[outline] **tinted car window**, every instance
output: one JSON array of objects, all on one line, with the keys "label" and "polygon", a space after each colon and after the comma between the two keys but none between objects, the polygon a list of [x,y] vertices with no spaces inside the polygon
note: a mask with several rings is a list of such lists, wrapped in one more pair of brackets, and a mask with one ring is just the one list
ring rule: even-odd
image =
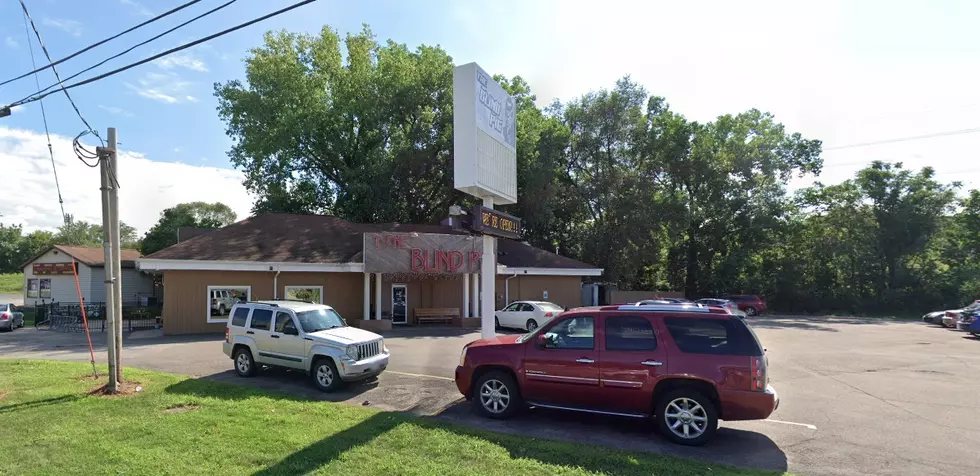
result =
[{"label": "tinted car window", "polygon": [[683,352],[688,353],[726,355],[762,355],[762,351],[754,335],[745,324],[736,319],[664,318],[670,334],[678,348]]},{"label": "tinted car window", "polygon": [[272,318],[272,311],[265,309],[254,309],[252,312],[252,317],[250,325],[250,328],[260,330],[270,330],[270,326]]},{"label": "tinted car window", "polygon": [[557,344],[553,348],[566,349],[594,349],[594,319],[591,317],[579,317],[564,320],[549,329],[548,333],[557,335]]},{"label": "tinted car window", "polygon": [[243,327],[245,326],[249,311],[249,308],[245,307],[238,307],[235,311],[231,322],[233,326]]},{"label": "tinted car window", "polygon": [[276,332],[283,333],[289,330],[295,330],[295,325],[291,317],[288,313],[280,311],[276,313],[275,330]]},{"label": "tinted car window", "polygon": [[606,350],[641,351],[657,349],[657,340],[652,326],[648,319],[642,317],[630,316],[628,317],[610,317],[605,319],[605,342]]}]

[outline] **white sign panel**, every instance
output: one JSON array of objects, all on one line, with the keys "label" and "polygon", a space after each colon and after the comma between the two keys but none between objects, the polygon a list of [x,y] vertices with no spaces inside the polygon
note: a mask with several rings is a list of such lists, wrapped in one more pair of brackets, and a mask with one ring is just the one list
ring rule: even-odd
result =
[{"label": "white sign panel", "polygon": [[455,67],[453,80],[454,98],[453,104],[454,118],[454,185],[456,189],[480,198],[492,197],[495,204],[514,204],[517,199],[516,172],[516,102],[490,75],[475,63]]}]

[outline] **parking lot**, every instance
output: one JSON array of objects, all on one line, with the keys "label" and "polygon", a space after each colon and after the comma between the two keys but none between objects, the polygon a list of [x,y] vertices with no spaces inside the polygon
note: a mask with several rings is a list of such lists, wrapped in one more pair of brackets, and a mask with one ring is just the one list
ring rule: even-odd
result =
[{"label": "parking lot", "polygon": [[[352,386],[337,394],[327,395],[315,391],[306,379],[291,372],[269,370],[249,381],[236,377],[219,344],[221,336],[128,339],[125,346],[124,365],[271,388],[324,400],[342,401],[387,410],[402,411],[503,432],[674,455],[736,465],[820,475],[900,474],[905,475],[980,475],[980,456],[975,449],[980,441],[980,414],[974,410],[976,396],[980,394],[980,339],[913,321],[819,317],[765,317],[749,318],[769,354],[771,379],[783,402],[768,421],[724,423],[715,440],[700,448],[675,447],[653,434],[651,423],[537,410],[503,423],[475,417],[457,393],[452,377],[461,346],[478,335],[457,329],[403,329],[385,335],[393,355],[388,371],[375,382]],[[44,358],[89,361],[85,336],[27,329],[0,335],[0,356],[7,358]],[[97,334],[97,361],[104,362],[104,335]]]}]

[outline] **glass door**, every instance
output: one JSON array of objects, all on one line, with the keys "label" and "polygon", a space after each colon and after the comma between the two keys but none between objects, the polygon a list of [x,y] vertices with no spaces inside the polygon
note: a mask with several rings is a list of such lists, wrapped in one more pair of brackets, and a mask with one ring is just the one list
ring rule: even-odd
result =
[{"label": "glass door", "polygon": [[392,297],[391,316],[393,324],[407,324],[407,285],[403,284],[392,284]]}]

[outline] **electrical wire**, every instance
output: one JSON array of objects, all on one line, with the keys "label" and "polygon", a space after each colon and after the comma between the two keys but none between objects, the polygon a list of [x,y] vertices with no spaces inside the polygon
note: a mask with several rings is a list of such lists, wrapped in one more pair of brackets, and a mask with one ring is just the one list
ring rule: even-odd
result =
[{"label": "electrical wire", "polygon": [[824,151],[837,150],[893,143],[925,139],[948,136],[975,133],[980,132],[980,128],[970,128],[961,130],[941,132],[937,133],[923,135],[911,136],[861,143],[859,143],[822,148]]},{"label": "electrical wire", "polygon": [[[54,175],[59,204],[63,220],[66,216],[64,208],[64,202],[60,188],[60,184],[57,173],[55,160],[53,154],[53,150],[51,142],[48,124],[46,118],[46,112],[44,106],[43,101],[39,101],[41,113],[47,141],[47,145]],[[33,40],[31,39],[30,32],[26,15],[23,16],[25,29],[25,33],[27,40],[32,63],[32,67],[36,68],[36,63],[33,51]],[[36,87],[40,88],[40,84],[38,74],[34,73]]]},{"label": "electrical wire", "polygon": [[[109,61],[117,58],[166,35],[172,32],[224,8],[236,2],[238,0],[229,0],[229,1],[217,7],[161,33],[155,36],[137,44],[119,53],[105,59],[100,62],[78,72],[64,79],[66,81],[70,80],[82,74],[98,67]],[[34,94],[43,93],[59,85],[56,83],[50,85]]]},{"label": "electrical wire", "polygon": [[54,62],[49,59],[49,64],[39,68],[33,65],[34,70],[23,74],[0,83],[1,86],[47,69],[55,66],[119,37],[174,13],[201,1],[202,0],[193,0],[186,3],[141,23],[115,35],[88,46]]},{"label": "electrical wire", "polygon": [[[317,0],[304,0],[279,10],[208,36],[204,37],[130,64],[85,80],[80,81],[66,86],[62,85],[62,90],[70,89],[100,80],[154,60],[224,35],[287,12],[294,9],[307,4],[312,3]],[[9,107],[26,104],[40,100],[57,91],[50,91],[45,93],[38,93],[10,104]]]},{"label": "electrical wire", "polygon": [[[81,114],[77,106],[71,97],[61,80],[56,68],[53,65],[51,68],[54,73],[56,78],[61,86],[61,89],[71,104],[77,115],[91,133],[97,137],[105,145],[97,131],[96,132]],[[20,3],[25,16],[29,22],[41,47],[42,50],[49,62],[52,62],[51,57],[49,53],[44,45],[38,30],[31,17],[23,0],[19,0]]]}]

